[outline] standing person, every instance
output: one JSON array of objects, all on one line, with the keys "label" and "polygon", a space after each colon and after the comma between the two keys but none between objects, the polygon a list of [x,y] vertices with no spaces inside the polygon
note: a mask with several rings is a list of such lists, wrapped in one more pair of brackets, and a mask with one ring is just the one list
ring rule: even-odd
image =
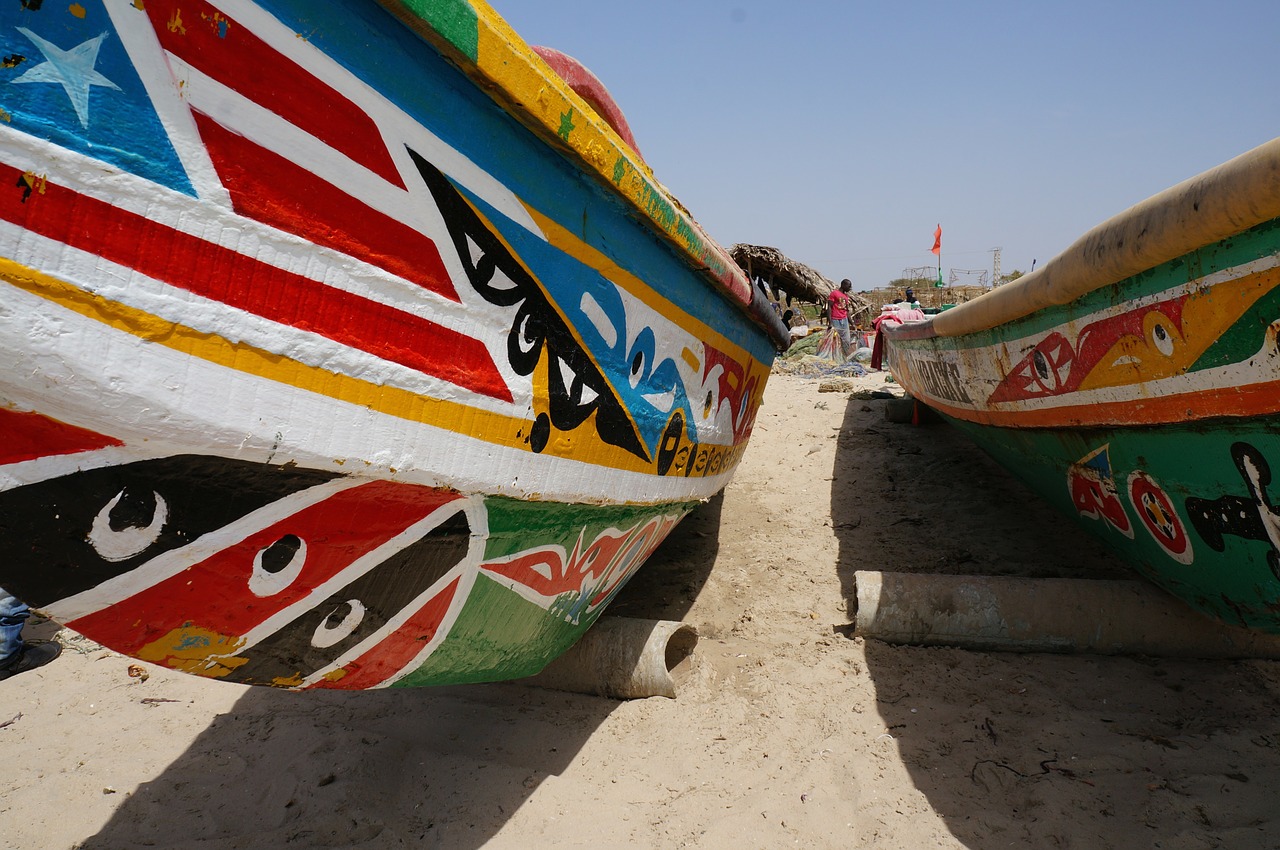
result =
[{"label": "standing person", "polygon": [[850,293],[852,285],[850,279],[843,279],[838,290],[834,290],[828,294],[828,326],[835,329],[841,341],[842,355],[846,360],[851,353],[852,345],[849,329],[849,312],[851,301]]},{"label": "standing person", "polygon": [[37,668],[55,659],[61,653],[61,645],[55,642],[27,642],[22,639],[21,633],[30,613],[29,607],[0,587],[0,680]]}]

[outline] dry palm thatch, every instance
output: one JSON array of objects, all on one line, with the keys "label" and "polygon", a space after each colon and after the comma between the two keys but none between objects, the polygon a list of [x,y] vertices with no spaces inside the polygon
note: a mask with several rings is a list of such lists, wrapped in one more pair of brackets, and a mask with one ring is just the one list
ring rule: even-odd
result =
[{"label": "dry palm thatch", "polygon": [[[729,252],[732,258],[755,284],[764,286],[774,301],[790,305],[793,299],[825,307],[828,294],[837,286],[811,267],[790,259],[773,247],[740,243],[734,245]],[[856,318],[871,313],[870,304],[857,294],[851,293],[850,315]]]},{"label": "dry palm thatch", "polygon": [[775,301],[791,299],[798,299],[807,303],[823,304],[835,284],[812,268],[788,258],[774,247],[738,243],[734,245],[729,252],[732,258],[753,282],[763,283]]}]

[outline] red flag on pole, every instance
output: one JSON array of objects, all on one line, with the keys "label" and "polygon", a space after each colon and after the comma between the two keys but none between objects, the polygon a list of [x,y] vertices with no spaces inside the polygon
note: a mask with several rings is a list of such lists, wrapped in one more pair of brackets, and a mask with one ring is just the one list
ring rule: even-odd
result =
[{"label": "red flag on pole", "polygon": [[941,245],[942,228],[939,223],[935,231],[934,238],[934,244],[930,252],[936,255],[940,255]]}]

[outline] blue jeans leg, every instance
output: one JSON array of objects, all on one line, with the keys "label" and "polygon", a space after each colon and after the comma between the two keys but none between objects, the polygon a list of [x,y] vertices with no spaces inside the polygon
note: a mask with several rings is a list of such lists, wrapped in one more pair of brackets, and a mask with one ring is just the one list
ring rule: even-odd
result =
[{"label": "blue jeans leg", "polygon": [[849,320],[847,319],[831,319],[831,325],[836,331],[841,343],[842,353],[843,357],[847,359],[852,350],[852,345],[849,327]]},{"label": "blue jeans leg", "polygon": [[30,614],[29,607],[0,587],[0,664],[4,663],[22,648],[23,642],[21,635],[24,625]]}]

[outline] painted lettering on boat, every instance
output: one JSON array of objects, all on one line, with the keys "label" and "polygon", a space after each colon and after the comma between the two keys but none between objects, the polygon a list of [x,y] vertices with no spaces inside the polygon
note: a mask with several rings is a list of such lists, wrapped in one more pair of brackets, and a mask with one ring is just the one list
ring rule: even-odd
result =
[{"label": "painted lettering on boat", "polygon": [[963,403],[971,403],[972,399],[961,379],[958,367],[950,361],[926,359],[916,356],[914,352],[901,352],[907,355],[893,364],[894,368],[906,368],[912,377],[925,387],[929,395],[944,400]]},{"label": "painted lettering on boat", "polygon": [[700,445],[695,441],[688,441],[682,415],[678,411],[671,419],[665,432],[657,454],[657,472],[661,475],[675,475],[689,477],[713,476],[732,469],[739,461],[746,447],[745,442],[730,446],[718,445]]}]

